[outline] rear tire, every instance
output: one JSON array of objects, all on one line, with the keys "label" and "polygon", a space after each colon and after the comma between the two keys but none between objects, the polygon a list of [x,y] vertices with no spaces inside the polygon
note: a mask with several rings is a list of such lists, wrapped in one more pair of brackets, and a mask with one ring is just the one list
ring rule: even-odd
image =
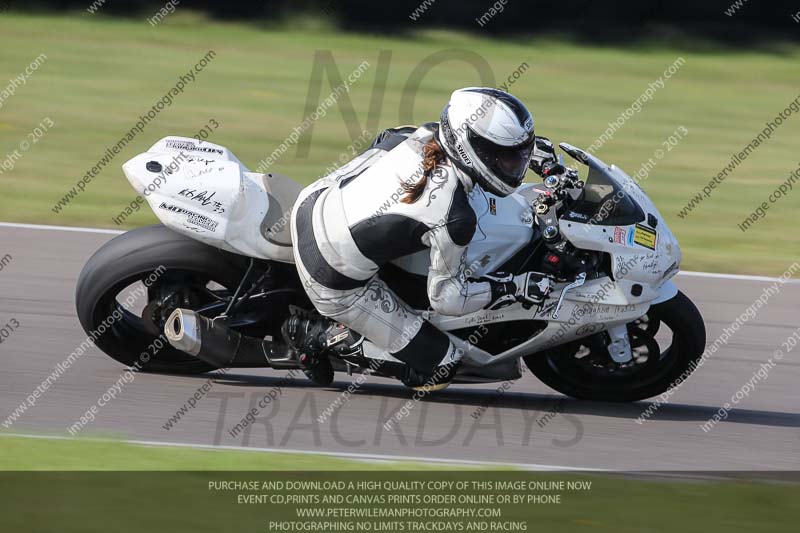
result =
[{"label": "rear tire", "polygon": [[524,359],[528,367],[541,381],[561,393],[578,399],[617,402],[631,402],[653,397],[667,390],[680,378],[684,379],[693,372],[705,349],[706,333],[701,314],[691,300],[679,291],[672,299],[652,306],[645,317],[652,323],[659,321],[670,328],[673,336],[671,345],[654,361],[642,366],[642,370],[617,374],[609,373],[607,379],[601,375],[586,373],[573,362],[574,354],[582,344],[581,340],[528,356]]},{"label": "rear tire", "polygon": [[[127,311],[117,302],[116,297],[125,288],[146,278],[163,265],[165,274],[171,271],[195,273],[202,276],[213,276],[214,280],[226,287],[237,287],[247,266],[245,258],[217,249],[174,232],[162,225],[154,225],[135,229],[116,237],[101,247],[88,261],[80,274],[76,289],[76,307],[79,320],[86,334],[97,330],[116,308],[121,311],[123,318],[115,321],[96,340],[95,345],[115,360],[127,366],[133,366],[159,337],[144,325],[142,319]],[[142,367],[144,371],[174,373],[196,374],[214,370],[213,366],[175,349],[162,339],[163,345]]]}]

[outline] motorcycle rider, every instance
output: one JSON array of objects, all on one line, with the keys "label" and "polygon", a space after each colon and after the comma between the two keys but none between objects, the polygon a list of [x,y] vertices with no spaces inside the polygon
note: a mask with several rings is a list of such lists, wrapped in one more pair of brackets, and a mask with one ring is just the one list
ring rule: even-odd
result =
[{"label": "motorcycle rider", "polygon": [[399,298],[379,276],[383,264],[429,248],[431,262],[426,286],[432,311],[444,315],[463,315],[483,309],[495,309],[519,301],[540,304],[553,286],[546,276],[531,272],[515,276],[497,274],[471,280],[466,251],[479,223],[467,195],[488,193],[505,198],[520,186],[528,166],[543,174],[555,164],[551,142],[535,136],[533,117],[516,97],[495,88],[469,87],[453,92],[437,123],[386,130],[376,140],[372,148],[331,175],[325,176],[303,190],[293,209],[291,227],[297,269],[309,298],[324,319],[293,316],[283,325],[283,337],[297,353],[308,377],[325,386],[333,380],[333,370],[328,355],[333,349],[344,355],[370,346],[406,363],[403,383],[418,390],[439,390],[451,383],[465,349],[465,342],[431,325],[428,313],[418,313]]}]

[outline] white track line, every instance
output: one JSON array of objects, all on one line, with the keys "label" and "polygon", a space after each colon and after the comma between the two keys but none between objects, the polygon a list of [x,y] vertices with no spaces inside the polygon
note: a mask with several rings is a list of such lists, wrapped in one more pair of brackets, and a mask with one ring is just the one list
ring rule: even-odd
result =
[{"label": "white track line", "polygon": [[603,469],[537,464],[475,461],[438,458],[373,454],[361,454],[357,453],[298,450],[278,448],[264,448],[222,445],[218,446],[190,443],[136,440],[121,440],[90,438],[77,438],[65,436],[52,436],[29,434],[7,433],[0,433],[0,437],[9,437],[52,440],[79,441],[87,442],[120,442],[131,445],[146,446],[187,448],[220,451],[236,451],[321,456],[364,461],[412,462],[417,463],[462,466],[491,467],[497,468],[508,467],[539,471],[562,471],[601,472],[608,471]]},{"label": "white track line", "polygon": [[0,222],[0,227],[40,230],[61,231],[86,233],[109,234],[119,234],[124,233],[124,231],[96,228],[72,227],[65,226],[43,225],[12,223]]},{"label": "white track line", "polygon": [[[699,277],[721,279],[726,279],[748,281],[771,282],[781,281],[781,278],[764,276],[744,275],[714,273],[686,271],[681,271],[677,274],[689,277]],[[786,284],[800,284],[800,280],[792,279],[782,280]]]},{"label": "white track line", "polygon": [[[95,228],[28,224],[0,222],[0,227],[41,230],[61,231],[87,233],[108,234],[121,234],[126,231]],[[678,275],[719,279],[727,279],[745,281],[772,282],[779,281],[779,278],[764,276],[747,275],[686,271],[680,271]],[[785,280],[784,283],[791,284],[800,284],[800,280]]]}]

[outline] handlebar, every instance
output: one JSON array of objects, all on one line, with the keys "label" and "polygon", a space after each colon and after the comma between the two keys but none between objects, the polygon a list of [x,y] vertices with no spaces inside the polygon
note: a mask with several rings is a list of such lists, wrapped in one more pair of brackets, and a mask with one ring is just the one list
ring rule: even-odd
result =
[{"label": "handlebar", "polygon": [[547,247],[553,251],[564,252],[568,243],[559,230],[559,218],[573,202],[579,198],[585,183],[579,179],[578,171],[565,166],[559,162],[545,168],[543,183],[547,190],[535,198],[531,204],[538,225],[542,230],[542,237]]}]

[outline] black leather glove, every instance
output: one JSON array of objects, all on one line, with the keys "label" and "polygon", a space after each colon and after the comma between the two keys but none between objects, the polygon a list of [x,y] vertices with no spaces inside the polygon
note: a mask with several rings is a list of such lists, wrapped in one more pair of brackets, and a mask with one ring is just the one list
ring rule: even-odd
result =
[{"label": "black leather glove", "polygon": [[550,175],[559,175],[563,174],[568,170],[565,166],[561,164],[556,161],[546,161],[542,166],[542,170],[541,177],[546,177]]},{"label": "black leather glove", "polygon": [[553,288],[553,284],[550,278],[544,274],[533,272],[528,272],[516,276],[509,274],[498,273],[487,275],[480,279],[490,282],[492,290],[492,299],[485,309],[495,310],[521,301],[526,309],[536,305],[541,305]]},{"label": "black leather glove", "polygon": [[529,166],[535,173],[542,177],[546,177],[545,169],[553,164],[558,164],[553,143],[548,138],[536,136],[535,143]]}]

